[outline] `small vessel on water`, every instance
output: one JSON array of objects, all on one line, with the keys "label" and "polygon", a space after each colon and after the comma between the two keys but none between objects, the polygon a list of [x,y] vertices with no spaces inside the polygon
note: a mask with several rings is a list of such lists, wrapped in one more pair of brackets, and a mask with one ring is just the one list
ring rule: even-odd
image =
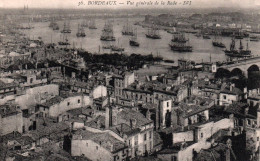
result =
[{"label": "small vessel on water", "polygon": [[102,34],[100,38],[100,40],[105,41],[115,41],[116,40],[113,33],[113,27],[111,23],[107,23],[106,21],[103,31],[102,29]]},{"label": "small vessel on water", "polygon": [[118,40],[118,45],[111,45],[111,51],[115,51],[120,52],[124,51],[124,49],[121,45],[121,47],[119,47],[119,38]]},{"label": "small vessel on water", "polygon": [[225,48],[226,46],[222,43],[221,39],[218,38],[216,34],[212,42],[212,45],[216,47]]},{"label": "small vessel on water", "polygon": [[203,35],[203,39],[211,39],[209,35],[206,33],[204,34]]},{"label": "small vessel on water", "polygon": [[61,30],[61,33],[71,33],[70,24],[70,22],[66,22],[68,23],[64,22],[63,30]]},{"label": "small vessel on water", "polygon": [[81,23],[81,27],[86,27],[84,28],[88,27],[88,22],[89,21],[85,20]]},{"label": "small vessel on water", "polygon": [[251,50],[249,50],[248,46],[248,42],[247,44],[247,48],[245,51],[241,40],[240,41],[240,46],[238,51],[235,47],[235,40],[233,37],[230,45],[230,49],[228,51],[227,49],[225,50],[224,51],[227,56],[234,57],[251,57]]},{"label": "small vessel on water", "polygon": [[137,29],[135,29],[135,31],[134,35],[130,38],[129,42],[130,46],[132,46],[139,47],[140,45],[138,41],[137,40]]},{"label": "small vessel on water", "polygon": [[159,33],[159,29],[153,26],[151,27],[153,28],[148,28],[148,30],[146,34],[147,39],[148,38],[155,39],[161,39],[161,37]]},{"label": "small vessel on water", "polygon": [[97,29],[95,22],[95,20],[93,18],[91,21],[90,19],[89,26],[88,24],[89,29]]},{"label": "small vessel on water", "polygon": [[69,40],[68,41],[67,36],[63,35],[63,40],[59,41],[58,43],[59,45],[64,46],[70,45]]},{"label": "small vessel on water", "polygon": [[84,31],[84,28],[79,25],[81,24],[78,24],[78,30],[76,34],[77,37],[85,37],[86,35]]},{"label": "small vessel on water", "polygon": [[197,37],[201,37],[202,36],[200,32],[198,32],[194,35]]},{"label": "small vessel on water", "polygon": [[131,25],[129,25],[128,20],[127,21],[126,25],[123,26],[122,35],[126,35],[133,36],[134,34],[134,33],[133,29]]},{"label": "small vessel on water", "polygon": [[250,41],[253,41],[258,42],[259,40],[260,39],[256,36],[251,36],[250,39]]}]

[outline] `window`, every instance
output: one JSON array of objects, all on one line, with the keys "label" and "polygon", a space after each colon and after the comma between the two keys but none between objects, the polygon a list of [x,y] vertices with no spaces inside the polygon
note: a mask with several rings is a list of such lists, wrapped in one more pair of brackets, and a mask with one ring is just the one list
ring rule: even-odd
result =
[{"label": "window", "polygon": [[78,99],[78,103],[80,103],[80,99]]},{"label": "window", "polygon": [[98,150],[98,146],[96,146],[96,150]]},{"label": "window", "polygon": [[167,107],[169,107],[169,102],[167,102]]},{"label": "window", "polygon": [[71,105],[70,104],[70,102],[67,102],[67,106]]},{"label": "window", "polygon": [[225,94],[224,96],[223,94],[223,99],[227,99]]},{"label": "window", "polygon": [[259,141],[259,137],[257,137],[257,141]]},{"label": "window", "polygon": [[203,138],[203,133],[201,133],[201,138]]},{"label": "window", "polygon": [[148,140],[147,139],[147,134],[144,134],[144,141]]},{"label": "window", "polygon": [[149,131],[149,137],[151,140],[152,136],[152,131]]}]

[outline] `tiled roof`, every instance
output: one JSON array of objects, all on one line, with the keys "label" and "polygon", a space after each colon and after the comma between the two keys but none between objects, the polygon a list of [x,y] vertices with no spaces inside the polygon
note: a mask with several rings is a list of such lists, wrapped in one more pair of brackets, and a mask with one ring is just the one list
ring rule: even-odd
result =
[{"label": "tiled roof", "polygon": [[136,121],[136,127],[140,127],[147,124],[152,123],[153,121],[148,119],[142,114],[141,113],[134,110],[129,109],[125,109],[123,110],[120,112],[119,112],[117,116],[119,117],[117,118],[119,118],[126,121],[127,122],[129,122],[132,118],[132,120],[135,119]]}]

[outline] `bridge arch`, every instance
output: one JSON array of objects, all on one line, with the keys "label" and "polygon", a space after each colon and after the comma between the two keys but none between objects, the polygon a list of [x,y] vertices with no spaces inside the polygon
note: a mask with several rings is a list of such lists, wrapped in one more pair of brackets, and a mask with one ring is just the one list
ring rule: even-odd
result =
[{"label": "bridge arch", "polygon": [[255,64],[251,65],[247,70],[248,72],[255,71],[260,71],[259,66]]},{"label": "bridge arch", "polygon": [[232,69],[231,73],[230,71],[230,76],[243,76],[243,70],[239,68],[235,68],[233,69]]},{"label": "bridge arch", "polygon": [[253,89],[260,88],[260,69],[258,65],[254,64],[252,65],[247,69],[248,77],[248,89]]},{"label": "bridge arch", "polygon": [[218,68],[215,74],[215,78],[229,78],[230,76],[230,71],[228,69],[222,68]]}]

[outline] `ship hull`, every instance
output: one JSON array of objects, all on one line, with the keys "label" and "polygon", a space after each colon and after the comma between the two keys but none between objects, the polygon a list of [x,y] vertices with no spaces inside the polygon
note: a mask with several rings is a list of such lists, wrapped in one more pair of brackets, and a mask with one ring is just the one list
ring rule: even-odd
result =
[{"label": "ship hull", "polygon": [[152,39],[160,39],[162,38],[158,35],[152,35],[146,34],[146,37]]}]

